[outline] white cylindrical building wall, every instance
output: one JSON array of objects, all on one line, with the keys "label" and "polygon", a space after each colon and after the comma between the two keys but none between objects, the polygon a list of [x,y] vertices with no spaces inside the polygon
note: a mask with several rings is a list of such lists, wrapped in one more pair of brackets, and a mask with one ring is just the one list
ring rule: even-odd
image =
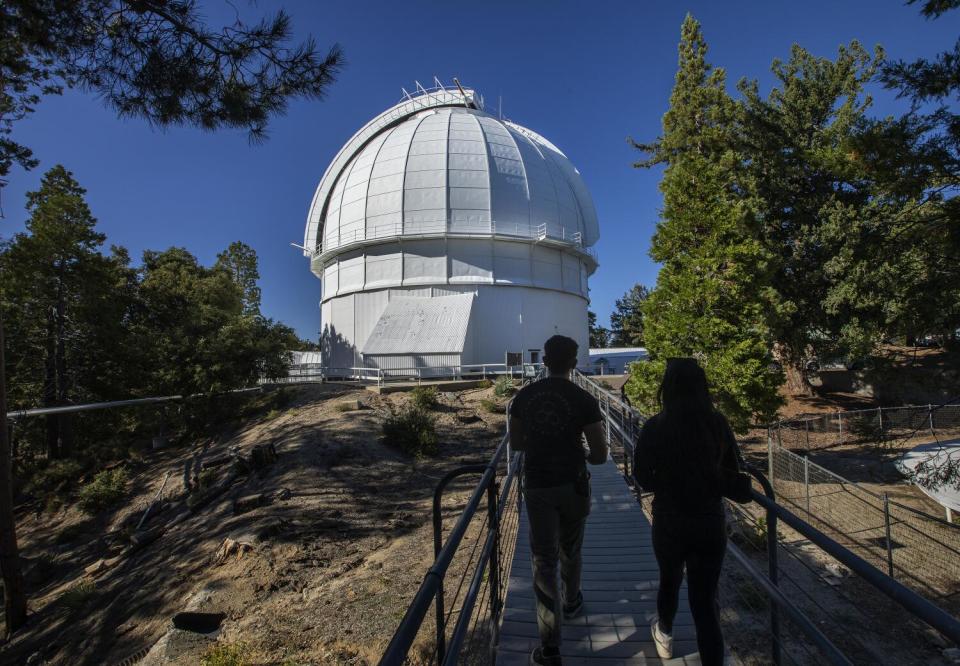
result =
[{"label": "white cylindrical building wall", "polygon": [[[321,325],[324,362],[329,368],[367,367],[412,357],[427,365],[448,366],[456,356],[462,365],[504,363],[507,352],[522,352],[524,361],[539,360],[544,340],[558,332],[578,340],[583,366],[588,359],[587,280],[598,264],[590,247],[600,235],[592,201],[576,169],[554,145],[532,131],[483,113],[472,92],[432,91],[400,103],[366,125],[341,150],[322,179],[309,214],[305,242],[313,271],[322,279]],[[469,307],[469,323],[456,342],[446,337],[433,348],[428,340],[415,356],[400,348],[385,350],[383,338],[375,345],[377,353],[364,355],[364,348],[393,299],[437,299],[458,294],[474,295],[455,307]]]}]

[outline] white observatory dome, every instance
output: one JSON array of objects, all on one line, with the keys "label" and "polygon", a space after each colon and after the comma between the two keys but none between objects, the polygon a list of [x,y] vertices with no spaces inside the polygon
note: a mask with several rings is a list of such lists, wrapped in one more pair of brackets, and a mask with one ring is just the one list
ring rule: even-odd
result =
[{"label": "white observatory dome", "polygon": [[[378,368],[410,362],[422,367],[504,363],[507,351],[537,360],[544,333],[555,331],[579,339],[585,356],[587,278],[598,266],[591,247],[600,237],[593,201],[576,168],[557,147],[533,131],[487,114],[473,91],[438,88],[405,99],[364,126],[338,153],[318,185],[308,216],[304,245],[314,273],[323,280],[322,319],[326,366]],[[392,335],[385,327],[429,319],[428,311],[448,320],[469,319],[462,335],[439,335],[444,341],[418,340],[416,359],[409,347],[410,333]],[[509,327],[515,309],[517,327],[530,330],[511,341],[477,332],[499,318]],[[440,309],[416,299],[461,296]],[[557,320],[554,327],[533,326],[528,313]],[[575,296],[575,317],[564,314],[563,296]],[[386,305],[399,297],[411,301],[406,305]],[[397,339],[394,352],[384,340]]]}]

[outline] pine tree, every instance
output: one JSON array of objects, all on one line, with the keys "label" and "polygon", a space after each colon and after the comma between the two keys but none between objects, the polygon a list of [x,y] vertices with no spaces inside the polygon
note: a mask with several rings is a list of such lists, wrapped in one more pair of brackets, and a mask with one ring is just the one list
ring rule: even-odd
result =
[{"label": "pine tree", "polygon": [[258,258],[255,250],[243,242],[235,241],[224,251],[217,255],[216,267],[226,269],[234,282],[242,290],[243,308],[244,314],[252,316],[260,314],[261,291],[257,284],[260,277],[258,267]]},{"label": "pine tree", "polygon": [[744,430],[754,418],[770,418],[782,402],[777,392],[783,376],[771,368],[771,336],[767,323],[775,306],[775,295],[766,286],[771,259],[759,240],[753,205],[736,140],[737,106],[725,91],[725,72],[711,67],[706,60],[707,47],[697,21],[689,14],[683,22],[679,50],[679,66],[668,110],[663,119],[663,135],[654,143],[637,145],[648,157],[638,167],[666,166],[662,180],[663,206],[649,253],[662,266],[656,286],[643,304],[644,340],[652,361],[633,365],[626,391],[645,412],[657,411],[656,390],[668,356],[697,356],[707,372],[717,403],[737,430]]},{"label": "pine tree", "polygon": [[625,293],[623,297],[616,300],[614,311],[611,315],[611,342],[613,347],[638,347],[644,345],[644,331],[643,304],[649,295],[649,290],[644,286],[638,283]]},{"label": "pine tree", "polygon": [[[840,48],[835,60],[815,56],[795,44],[787,61],[774,61],[772,70],[778,82],[765,99],[760,96],[756,82],[742,82],[739,87],[744,97],[741,136],[750,174],[750,183],[763,242],[774,262],[770,284],[780,298],[780,316],[770,320],[779,360],[787,371],[788,385],[793,392],[810,392],[803,367],[811,356],[827,357],[848,356],[856,349],[869,350],[883,336],[868,301],[884,295],[853,287],[848,269],[849,260],[864,253],[859,241],[879,238],[873,223],[898,215],[903,202],[876,196],[873,177],[862,168],[855,142],[864,125],[871,101],[863,86],[874,77],[882,51],[872,56],[856,42]],[[871,274],[879,267],[863,266]]]},{"label": "pine tree", "polygon": [[592,311],[588,311],[589,342],[590,348],[606,348],[610,346],[610,330],[604,327],[597,325],[596,318],[596,314]]}]

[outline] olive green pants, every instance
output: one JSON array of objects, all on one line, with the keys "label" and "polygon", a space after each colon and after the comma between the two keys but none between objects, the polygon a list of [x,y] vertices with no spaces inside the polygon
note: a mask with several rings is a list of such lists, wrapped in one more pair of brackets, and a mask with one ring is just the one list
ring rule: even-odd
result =
[{"label": "olive green pants", "polygon": [[[581,549],[586,521],[590,508],[590,492],[588,483],[576,484],[571,483],[555,487],[524,489],[528,519],[537,620],[541,644],[547,647],[559,647],[561,640],[562,610],[564,599],[571,601],[578,597],[582,567]],[[564,593],[561,598],[558,577],[558,565]]]}]

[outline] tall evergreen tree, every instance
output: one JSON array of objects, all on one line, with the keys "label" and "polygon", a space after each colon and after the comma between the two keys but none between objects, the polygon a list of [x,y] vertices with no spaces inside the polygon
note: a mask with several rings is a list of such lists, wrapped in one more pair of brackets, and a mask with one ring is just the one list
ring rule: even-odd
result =
[{"label": "tall evergreen tree", "polygon": [[613,347],[638,347],[644,345],[644,328],[643,303],[649,296],[649,290],[644,286],[638,283],[625,293],[623,297],[616,300],[614,312],[610,316],[611,328],[611,341]]},{"label": "tall evergreen tree", "polygon": [[738,151],[736,137],[737,107],[725,90],[725,71],[712,68],[706,61],[707,48],[698,22],[689,14],[682,24],[678,71],[660,139],[650,144],[637,144],[648,156],[638,167],[666,166],[662,180],[663,206],[650,251],[651,257],[662,264],[656,286],[643,304],[645,345],[651,353],[651,363],[634,364],[627,391],[642,410],[655,411],[657,386],[668,356],[696,356],[703,364],[720,407],[737,429],[742,430],[755,418],[771,418],[781,402],[778,391],[782,375],[770,369],[771,336],[767,322],[775,306],[775,295],[766,287],[771,261],[759,238],[753,201],[744,182],[743,157]]},{"label": "tall evergreen tree", "polygon": [[[127,268],[127,254],[117,248],[109,257],[100,253],[105,237],[95,229],[96,221],[85,202],[85,191],[64,167],[57,165],[46,173],[37,192],[28,193],[26,232],[15,235],[0,256],[4,274],[3,298],[7,309],[7,331],[11,395],[14,404],[50,407],[69,404],[79,399],[102,399],[111,397],[106,387],[122,383],[114,373],[122,374],[128,366],[123,358],[122,327],[130,305],[128,283],[132,275]],[[71,416],[54,415],[46,418],[46,453],[53,458],[70,456],[75,448]]]},{"label": "tall evergreen tree", "polygon": [[588,310],[589,346],[592,348],[606,348],[610,346],[610,330],[604,327],[597,325],[597,318],[594,312]]},{"label": "tall evergreen tree", "polygon": [[774,61],[772,70],[778,82],[765,99],[759,93],[756,82],[741,82],[739,87],[743,95],[741,140],[750,175],[749,182],[765,249],[774,261],[770,284],[780,298],[779,316],[771,320],[778,358],[787,372],[788,385],[795,392],[810,392],[803,367],[811,356],[848,356],[877,342],[880,335],[869,312],[874,294],[858,293],[863,308],[853,306],[838,295],[850,287],[845,259],[863,252],[850,241],[876,234],[870,222],[897,214],[899,202],[876,199],[872,179],[863,169],[854,149],[856,138],[864,126],[871,101],[864,93],[864,85],[874,77],[882,51],[872,56],[855,41],[847,47],[841,47],[835,60],[815,56],[795,44],[787,62]]},{"label": "tall evergreen tree", "polygon": [[255,250],[248,245],[240,241],[234,241],[225,251],[218,254],[216,266],[228,271],[233,281],[242,290],[242,304],[244,315],[260,315],[261,292],[258,283],[260,277],[258,267],[258,258]]}]

